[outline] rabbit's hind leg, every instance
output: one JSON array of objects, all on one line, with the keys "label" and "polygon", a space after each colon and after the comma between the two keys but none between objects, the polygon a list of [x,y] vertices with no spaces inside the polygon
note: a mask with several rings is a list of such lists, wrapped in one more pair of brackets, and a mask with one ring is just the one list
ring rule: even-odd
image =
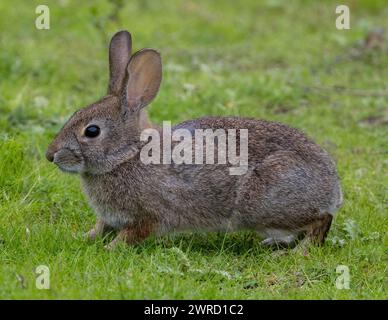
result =
[{"label": "rabbit's hind leg", "polygon": [[326,213],[327,214],[322,214],[318,219],[311,224],[309,226],[308,231],[307,229],[306,239],[310,241],[312,243],[319,246],[323,245],[327,236],[329,229],[330,229],[333,217],[332,214]]},{"label": "rabbit's hind leg", "polygon": [[300,250],[306,254],[309,244],[312,244],[318,246],[322,246],[324,243],[332,222],[333,216],[329,212],[325,214],[321,214],[314,222],[310,224],[305,228],[306,232],[306,237],[294,248],[295,252]]},{"label": "rabbit's hind leg", "polygon": [[288,231],[288,232],[281,230],[267,230],[265,233],[267,237],[260,243],[263,245],[272,248],[276,249],[293,248],[297,245],[300,240],[305,236],[305,232],[297,232],[293,233]]}]

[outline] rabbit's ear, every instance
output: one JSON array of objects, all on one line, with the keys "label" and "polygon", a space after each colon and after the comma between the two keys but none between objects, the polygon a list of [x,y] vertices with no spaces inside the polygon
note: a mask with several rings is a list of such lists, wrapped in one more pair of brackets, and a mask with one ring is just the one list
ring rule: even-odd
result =
[{"label": "rabbit's ear", "polygon": [[133,55],[127,67],[128,74],[128,78],[126,91],[126,95],[128,106],[132,111],[137,111],[149,104],[154,99],[158,92],[162,77],[162,66],[160,54],[156,50],[150,49],[142,49]]},{"label": "rabbit's ear", "polygon": [[126,76],[126,68],[130,58],[132,45],[132,42],[130,33],[126,31],[119,31],[112,37],[109,48],[109,60],[110,76],[109,83],[108,94],[120,94],[121,90],[123,89],[125,76]]}]

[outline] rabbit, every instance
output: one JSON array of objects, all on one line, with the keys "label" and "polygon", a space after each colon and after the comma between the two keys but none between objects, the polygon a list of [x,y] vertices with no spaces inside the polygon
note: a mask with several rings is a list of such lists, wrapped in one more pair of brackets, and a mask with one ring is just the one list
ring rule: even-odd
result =
[{"label": "rabbit", "polygon": [[153,235],[158,237],[173,231],[223,231],[254,230],[264,237],[263,244],[269,246],[293,246],[301,240],[318,245],[323,245],[335,214],[342,204],[342,192],[335,164],[327,153],[300,131],[280,123],[249,118],[229,117],[206,117],[181,123],[173,127],[172,131],[183,128],[192,131],[198,129],[248,129],[248,166],[245,174],[229,175],[230,164],[146,164],[141,160],[140,153],[145,143],[140,138],[141,132],[147,128],[162,129],[149,123],[144,109],[157,95],[162,79],[162,63],[160,53],[153,49],[142,49],[131,56],[131,35],[126,31],[120,31],[112,37],[109,49],[110,76],[107,96],[78,111],[68,120],[47,149],[46,158],[58,166],[62,171],[80,174],[82,187],[90,204],[97,216],[97,222],[88,234],[91,239],[101,236],[110,230],[117,230],[117,235],[106,247],[111,249],[121,242],[136,244]]}]

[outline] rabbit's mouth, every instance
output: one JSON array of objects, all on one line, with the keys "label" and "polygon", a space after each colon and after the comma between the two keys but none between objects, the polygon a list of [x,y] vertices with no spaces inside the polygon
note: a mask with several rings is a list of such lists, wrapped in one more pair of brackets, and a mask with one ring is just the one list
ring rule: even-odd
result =
[{"label": "rabbit's mouth", "polygon": [[53,163],[55,163],[59,168],[60,169],[65,172],[75,173],[79,173],[83,171],[84,169],[84,161],[81,154],[78,154],[76,151],[65,148],[63,148],[54,153],[53,159]]}]

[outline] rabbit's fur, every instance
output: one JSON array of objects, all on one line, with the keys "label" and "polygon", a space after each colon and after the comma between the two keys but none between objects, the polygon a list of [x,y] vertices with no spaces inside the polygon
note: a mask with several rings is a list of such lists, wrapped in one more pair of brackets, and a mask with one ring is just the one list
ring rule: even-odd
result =
[{"label": "rabbit's fur", "polygon": [[[109,247],[122,240],[133,243],[143,240],[152,234],[161,235],[174,230],[220,230],[225,231],[245,229],[256,230],[268,238],[262,242],[269,245],[290,244],[307,234],[307,238],[318,244],[323,244],[333,216],[342,203],[342,194],[334,163],[326,152],[299,131],[279,123],[253,119],[230,117],[209,117],[183,122],[172,129],[185,128],[191,131],[195,129],[249,129],[248,149],[249,159],[247,172],[242,175],[229,175],[229,164],[144,164],[140,159],[139,153],[144,143],[140,141],[140,133],[144,129],[151,126],[142,108],[152,101],[158,91],[162,76],[160,54],[153,49],[144,49],[130,57],[131,38],[128,32],[120,31],[112,38],[110,48],[110,82],[107,96],[75,113],[64,126],[48,149],[46,156],[63,170],[80,173],[84,190],[98,217],[95,228],[88,234],[92,238],[111,228],[119,230],[119,234]],[[84,135],[85,128],[91,124],[99,126],[101,130],[99,137],[89,138]]]}]

